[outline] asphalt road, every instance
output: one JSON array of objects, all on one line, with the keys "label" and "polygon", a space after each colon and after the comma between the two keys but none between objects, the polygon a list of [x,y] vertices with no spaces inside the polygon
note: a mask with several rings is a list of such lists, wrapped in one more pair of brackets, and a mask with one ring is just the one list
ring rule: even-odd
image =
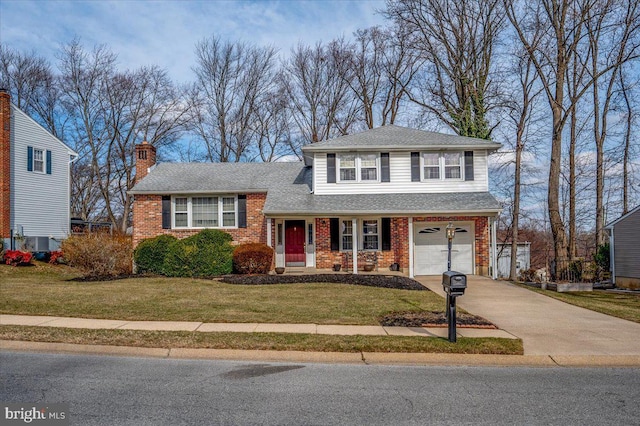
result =
[{"label": "asphalt road", "polygon": [[640,425],[640,369],[584,368],[537,368],[437,367],[262,363],[231,361],[192,360],[0,352],[0,402],[70,403],[69,417],[73,425],[194,425],[269,424],[308,425],[315,424],[352,425],[516,424],[565,425]]}]

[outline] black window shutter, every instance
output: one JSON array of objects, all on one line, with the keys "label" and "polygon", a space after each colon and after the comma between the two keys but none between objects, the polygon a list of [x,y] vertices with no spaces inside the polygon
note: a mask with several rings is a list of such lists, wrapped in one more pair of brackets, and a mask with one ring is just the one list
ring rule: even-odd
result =
[{"label": "black window shutter", "polygon": [[247,202],[246,196],[245,194],[242,194],[238,195],[238,227],[241,228],[246,228],[247,226],[246,201]]},{"label": "black window shutter", "polygon": [[473,151],[466,151],[464,152],[465,164],[465,181],[473,181],[474,179],[474,172],[473,155]]},{"label": "black window shutter", "polygon": [[340,239],[339,218],[330,218],[330,237],[331,251],[338,251],[340,246]]},{"label": "black window shutter", "polygon": [[27,170],[29,171],[33,171],[33,148],[30,146],[28,146],[27,149],[27,156],[28,154],[27,163]]},{"label": "black window shutter", "polygon": [[162,229],[171,229],[171,196],[162,196]]},{"label": "black window shutter", "polygon": [[382,218],[382,242],[381,246],[383,251],[391,251],[391,218]]},{"label": "black window shutter", "polygon": [[411,181],[414,182],[419,182],[420,180],[420,161],[419,152],[411,152]]},{"label": "black window shutter", "polygon": [[384,182],[390,182],[390,174],[389,157],[389,153],[381,153],[381,181]]},{"label": "black window shutter", "polygon": [[336,183],[336,154],[334,153],[328,153],[327,156],[327,183]]},{"label": "black window shutter", "polygon": [[48,174],[52,174],[52,166],[51,162],[52,158],[52,152],[49,150],[47,150],[46,153],[46,173]]}]

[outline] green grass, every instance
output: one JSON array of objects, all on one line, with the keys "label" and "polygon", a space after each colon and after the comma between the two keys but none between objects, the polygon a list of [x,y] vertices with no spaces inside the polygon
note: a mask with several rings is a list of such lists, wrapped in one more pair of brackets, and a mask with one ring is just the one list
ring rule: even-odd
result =
[{"label": "green grass", "polygon": [[65,343],[165,348],[197,348],[298,351],[335,352],[384,352],[431,353],[494,354],[523,355],[522,340],[495,338],[458,338],[456,344],[442,338],[386,336],[344,336],[282,333],[242,333],[218,332],[214,333],[118,330],[94,330],[44,327],[12,326],[0,326],[0,339],[43,342],[61,342]]},{"label": "green grass", "polygon": [[263,286],[226,284],[213,280],[182,278],[147,277],[108,281],[90,282],[68,281],[80,275],[71,268],[38,263],[33,267],[18,267],[0,266],[0,313],[13,314],[133,320],[164,320],[214,322],[243,322],[377,325],[381,317],[389,313],[403,311],[442,311],[445,303],[441,297],[429,291],[414,291],[327,283],[270,285]]},{"label": "green grass", "polygon": [[623,319],[640,323],[640,294],[636,293],[616,293],[608,291],[598,290],[591,292],[567,292],[561,293],[551,290],[544,290],[529,286],[521,285],[521,286],[546,296],[554,298],[570,304]]}]

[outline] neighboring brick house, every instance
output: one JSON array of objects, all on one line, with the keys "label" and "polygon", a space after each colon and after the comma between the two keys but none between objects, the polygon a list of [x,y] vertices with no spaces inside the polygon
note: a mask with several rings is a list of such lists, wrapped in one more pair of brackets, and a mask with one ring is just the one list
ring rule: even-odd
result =
[{"label": "neighboring brick house", "polygon": [[640,205],[606,226],[610,233],[610,266],[613,283],[618,287],[632,289],[640,289],[640,246],[638,242],[640,239]]},{"label": "neighboring brick house", "polygon": [[237,243],[262,242],[275,248],[277,266],[300,266],[327,269],[338,263],[346,268],[360,270],[365,262],[375,259],[379,269],[386,270],[395,263],[409,276],[441,274],[447,267],[447,242],[444,228],[452,221],[457,231],[453,242],[452,269],[469,274],[489,275],[495,252],[495,219],[500,211],[499,203],[488,191],[488,155],[499,148],[500,144],[484,140],[436,133],[394,126],[385,126],[371,130],[305,146],[302,150],[306,161],[291,163],[165,163],[155,165],[155,148],[148,144],[137,145],[138,182],[130,193],[134,195],[133,243],[164,233],[184,237],[205,228],[218,228],[229,232]]},{"label": "neighboring brick house", "polygon": [[0,238],[4,248],[28,249],[34,251],[47,251],[57,249],[61,240],[69,235],[70,224],[70,167],[77,154],[38,124],[25,113],[11,103],[10,95],[6,90],[0,88]]}]

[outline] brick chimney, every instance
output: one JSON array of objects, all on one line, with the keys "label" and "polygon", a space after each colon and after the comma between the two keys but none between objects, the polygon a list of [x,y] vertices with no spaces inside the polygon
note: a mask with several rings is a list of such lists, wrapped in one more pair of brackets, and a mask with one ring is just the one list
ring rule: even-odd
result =
[{"label": "brick chimney", "polygon": [[136,145],[135,149],[136,153],[136,182],[140,182],[148,173],[150,168],[155,165],[156,161],[156,148],[152,145],[147,142],[148,141],[144,141],[140,144]]},{"label": "brick chimney", "polygon": [[10,159],[11,149],[10,137],[11,125],[11,114],[10,95],[6,89],[0,88],[0,245],[3,238],[10,238],[11,226],[10,220],[11,208],[10,202],[11,190],[10,186],[11,182],[11,163]]}]

